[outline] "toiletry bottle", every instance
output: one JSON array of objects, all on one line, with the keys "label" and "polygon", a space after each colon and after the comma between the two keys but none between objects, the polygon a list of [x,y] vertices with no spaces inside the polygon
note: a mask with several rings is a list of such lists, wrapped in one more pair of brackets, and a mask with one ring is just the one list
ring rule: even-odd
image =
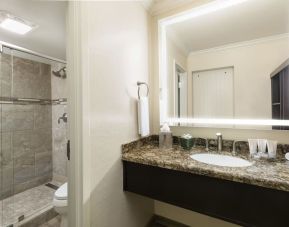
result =
[{"label": "toiletry bottle", "polygon": [[173,139],[172,136],[172,132],[171,132],[169,127],[167,123],[164,123],[160,130],[159,137],[159,148],[164,149],[168,149],[172,148]]}]

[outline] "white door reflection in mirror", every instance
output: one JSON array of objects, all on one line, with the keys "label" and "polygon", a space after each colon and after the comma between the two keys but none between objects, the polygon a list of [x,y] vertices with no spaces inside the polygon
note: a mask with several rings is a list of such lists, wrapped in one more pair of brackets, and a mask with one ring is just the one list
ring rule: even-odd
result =
[{"label": "white door reflection in mirror", "polygon": [[233,68],[231,67],[218,69],[208,70],[197,72],[192,73],[192,90],[193,95],[192,100],[192,112],[193,117],[198,118],[234,118],[234,105],[233,96],[234,98],[233,89]]}]

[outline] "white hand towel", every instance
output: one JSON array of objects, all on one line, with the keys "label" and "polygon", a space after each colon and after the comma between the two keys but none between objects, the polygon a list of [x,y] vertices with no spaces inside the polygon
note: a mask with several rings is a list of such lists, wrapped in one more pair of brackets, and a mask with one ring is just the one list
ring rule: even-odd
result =
[{"label": "white hand towel", "polygon": [[140,97],[140,99],[138,99],[138,119],[139,133],[142,137],[147,136],[150,134],[149,121],[149,110],[148,97]]}]

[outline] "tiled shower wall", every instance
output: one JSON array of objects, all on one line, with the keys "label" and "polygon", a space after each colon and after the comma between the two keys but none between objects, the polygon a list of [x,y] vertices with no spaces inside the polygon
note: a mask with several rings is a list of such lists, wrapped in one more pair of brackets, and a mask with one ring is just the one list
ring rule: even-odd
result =
[{"label": "tiled shower wall", "polygon": [[[67,160],[66,149],[68,130],[67,124],[62,121],[58,122],[58,118],[68,111],[67,109],[67,105],[52,105],[52,135],[53,144],[52,142],[53,152],[53,177],[57,180],[66,181],[67,173]],[[51,76],[52,94],[52,99],[67,98],[68,90],[67,83],[67,79]],[[56,71],[65,66],[60,63],[52,63],[52,70]]]},{"label": "tiled shower wall", "polygon": [[[0,188],[1,192],[0,197],[3,198],[20,192],[51,180],[52,176],[52,105],[28,104],[30,105],[1,104],[0,121],[1,138],[0,143],[1,162],[0,169]],[[0,95],[8,97],[30,98],[51,99],[51,65],[4,54],[0,54],[0,59]]]}]

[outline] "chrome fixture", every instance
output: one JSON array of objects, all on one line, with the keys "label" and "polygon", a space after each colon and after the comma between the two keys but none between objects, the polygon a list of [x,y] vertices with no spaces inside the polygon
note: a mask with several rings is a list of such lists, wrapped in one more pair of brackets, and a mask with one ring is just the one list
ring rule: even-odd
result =
[{"label": "chrome fixture", "polygon": [[58,119],[58,123],[59,125],[61,120],[65,123],[67,123],[68,119],[68,117],[67,113],[64,113],[61,118],[60,116]]},{"label": "chrome fixture", "polygon": [[66,67],[62,67],[60,70],[56,71],[52,71],[53,74],[57,77],[59,77],[65,79],[67,77],[66,72]]},{"label": "chrome fixture", "polygon": [[222,151],[222,134],[220,133],[216,133],[217,139],[217,151],[220,151],[218,152]]},{"label": "chrome fixture", "polygon": [[233,143],[232,154],[235,155],[236,155],[236,143],[240,142],[244,142],[240,140],[235,140]]},{"label": "chrome fixture", "polygon": [[140,100],[140,89],[141,85],[145,85],[147,90],[147,92],[146,96],[148,97],[149,93],[149,88],[148,84],[144,82],[139,82],[138,80],[137,84],[138,88],[138,97]]},{"label": "chrome fixture", "polygon": [[206,146],[205,150],[208,151],[209,151],[209,141],[206,137],[205,142],[206,140]]},{"label": "chrome fixture", "polygon": [[5,97],[0,96],[0,104],[17,104],[21,105],[32,104],[49,105],[65,105],[67,104],[67,100],[66,98],[54,99],[41,99],[29,98]]}]

